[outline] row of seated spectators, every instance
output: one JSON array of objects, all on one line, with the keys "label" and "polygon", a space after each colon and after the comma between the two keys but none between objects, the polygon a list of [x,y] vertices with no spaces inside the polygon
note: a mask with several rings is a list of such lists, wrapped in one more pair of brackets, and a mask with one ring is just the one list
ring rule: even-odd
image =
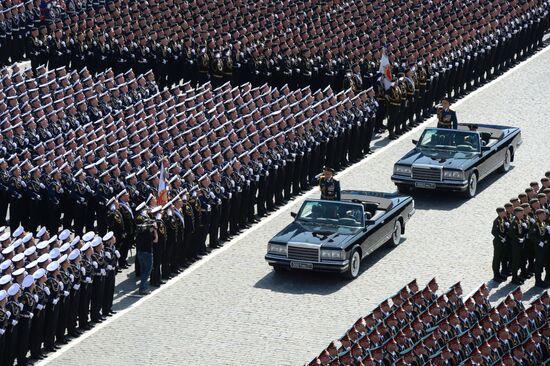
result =
[{"label": "row of seated spectators", "polygon": [[521,289],[515,290],[495,307],[489,303],[489,288],[484,284],[470,296],[463,300],[461,284],[457,283],[443,294],[437,294],[438,283],[433,278],[424,289],[419,289],[416,280],[404,287],[390,299],[384,301],[368,315],[359,319],[338,341],[334,341],[307,365],[383,366],[428,365],[440,366],[447,365],[487,366],[498,365],[542,365],[549,361],[550,313],[550,298],[547,292],[543,293],[526,308],[523,303]]}]

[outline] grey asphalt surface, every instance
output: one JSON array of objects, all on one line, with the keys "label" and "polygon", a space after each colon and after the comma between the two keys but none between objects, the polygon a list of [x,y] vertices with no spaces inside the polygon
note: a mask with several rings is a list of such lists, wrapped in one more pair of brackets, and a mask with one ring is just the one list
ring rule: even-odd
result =
[{"label": "grey asphalt surface", "polygon": [[[422,285],[436,275],[442,290],[460,280],[466,294],[492,278],[490,265],[492,253],[490,230],[495,208],[524,189],[530,181],[539,179],[550,167],[543,165],[550,152],[547,128],[549,111],[547,92],[550,88],[550,52],[548,48],[520,66],[455,104],[460,122],[483,122],[521,126],[524,144],[515,157],[512,170],[505,174],[493,174],[480,184],[477,198],[466,200],[452,193],[413,192],[417,210],[408,225],[402,245],[392,250],[383,247],[364,261],[360,277],[352,283],[328,274],[301,272],[275,274],[263,259],[267,241],[291,221],[290,212],[297,209],[305,196],[300,197],[191,268],[149,297],[140,299],[127,294],[136,284],[131,274],[123,273],[119,278],[116,308],[123,311],[46,359],[42,364],[57,365],[299,365],[308,362],[332,340],[341,336],[354,321],[414,278]],[[390,179],[394,162],[412,147],[411,139],[418,138],[424,127],[433,124],[433,120],[338,175],[343,189],[396,190]],[[491,301],[496,302],[513,289],[511,284],[491,284]],[[539,293],[531,280],[522,287],[527,301]],[[309,196],[318,197],[317,190]],[[386,139],[375,144],[387,144]]]}]

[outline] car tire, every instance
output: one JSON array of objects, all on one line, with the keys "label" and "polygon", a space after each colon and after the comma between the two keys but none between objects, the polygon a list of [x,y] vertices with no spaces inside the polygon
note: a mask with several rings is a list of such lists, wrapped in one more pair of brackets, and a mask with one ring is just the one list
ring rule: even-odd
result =
[{"label": "car tire", "polygon": [[358,249],[356,249],[351,253],[350,258],[350,263],[348,268],[344,274],[344,277],[350,280],[357,278],[360,272],[361,262],[361,255]]},{"label": "car tire", "polygon": [[477,190],[478,181],[477,174],[475,173],[471,173],[468,179],[468,185],[466,189],[463,193],[463,195],[467,198],[472,198],[476,196]]},{"label": "car tire", "polygon": [[394,224],[394,227],[390,238],[387,243],[389,247],[396,247],[400,245],[402,237],[403,228],[401,220],[397,219]]},{"label": "car tire", "polygon": [[408,194],[410,191],[410,187],[408,185],[402,184],[398,184],[396,185],[397,189],[397,192],[400,194]]},{"label": "car tire", "polygon": [[285,267],[281,265],[273,265],[272,267],[274,272],[279,274],[282,273],[288,272],[288,269]]},{"label": "car tire", "polygon": [[504,173],[508,172],[510,170],[511,166],[512,155],[510,149],[507,149],[506,152],[504,160],[502,166],[499,168],[499,172]]}]

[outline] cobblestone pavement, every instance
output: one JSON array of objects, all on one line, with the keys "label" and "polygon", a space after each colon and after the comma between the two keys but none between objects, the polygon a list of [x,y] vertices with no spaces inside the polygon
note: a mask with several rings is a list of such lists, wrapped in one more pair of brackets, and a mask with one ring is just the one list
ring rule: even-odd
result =
[{"label": "cobblestone pavement", "polygon": [[[308,361],[332,340],[342,335],[357,318],[366,314],[377,304],[415,277],[421,286],[435,275],[443,289],[461,280],[466,294],[491,277],[490,263],[492,252],[490,230],[495,208],[523,189],[531,180],[539,179],[549,167],[541,163],[550,153],[547,130],[549,111],[547,93],[550,88],[550,51],[546,49],[523,65],[457,103],[455,107],[460,122],[484,122],[522,126],[524,143],[516,156],[513,169],[505,175],[494,174],[481,183],[477,197],[467,201],[452,193],[414,192],[417,212],[406,228],[405,240],[395,250],[381,249],[363,262],[362,273],[356,281],[348,282],[334,276],[315,273],[274,274],[263,259],[267,240],[291,221],[290,210],[296,210],[305,196],[300,197],[202,262],[198,263],[149,297],[138,300],[124,294],[136,284],[132,277],[122,277],[117,307],[124,310],[113,318],[54,354],[44,362],[53,365],[299,365]],[[379,150],[375,155],[339,174],[343,188],[388,191],[396,190],[390,179],[393,163],[412,147],[410,139],[419,137],[423,125],[399,141]],[[491,300],[496,301],[513,289],[511,285],[503,284],[492,289]],[[527,299],[537,295],[531,280],[523,286]]]}]

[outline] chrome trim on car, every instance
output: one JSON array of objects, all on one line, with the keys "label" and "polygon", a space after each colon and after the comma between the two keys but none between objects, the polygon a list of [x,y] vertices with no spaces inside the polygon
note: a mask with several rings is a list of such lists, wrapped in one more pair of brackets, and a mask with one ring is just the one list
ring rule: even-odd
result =
[{"label": "chrome trim on car", "polygon": [[443,178],[443,167],[439,166],[425,165],[415,164],[417,165],[412,165],[411,170],[411,175],[412,179],[428,181],[441,182]]},{"label": "chrome trim on car", "polygon": [[320,263],[320,246],[315,244],[301,243],[292,242],[287,244],[287,255],[288,259],[295,260],[308,261]]}]

